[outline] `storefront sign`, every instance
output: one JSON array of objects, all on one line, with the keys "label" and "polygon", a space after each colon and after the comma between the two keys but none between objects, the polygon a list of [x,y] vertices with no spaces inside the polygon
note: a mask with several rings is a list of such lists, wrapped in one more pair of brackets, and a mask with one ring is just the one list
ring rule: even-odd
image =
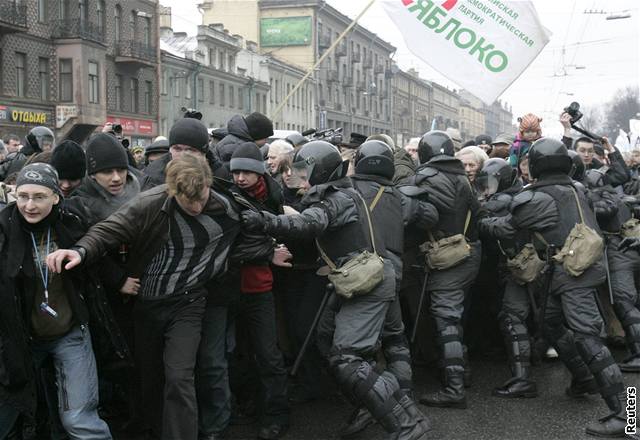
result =
[{"label": "storefront sign", "polygon": [[128,135],[154,135],[154,120],[142,120],[126,118],[114,117],[108,116],[106,121],[115,124],[120,124],[123,130],[123,134]]},{"label": "storefront sign", "polygon": [[50,112],[39,110],[34,110],[5,106],[0,106],[0,121],[5,121],[24,124],[43,125],[47,125],[51,123],[50,118]]},{"label": "storefront sign", "polygon": [[60,105],[56,107],[56,128],[60,128],[71,118],[78,116],[78,111],[77,106],[73,105]]}]

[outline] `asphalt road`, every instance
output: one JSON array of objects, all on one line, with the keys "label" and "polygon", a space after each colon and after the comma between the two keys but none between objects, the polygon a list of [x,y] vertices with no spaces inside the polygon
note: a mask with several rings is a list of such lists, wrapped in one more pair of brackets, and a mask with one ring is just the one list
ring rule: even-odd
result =
[{"label": "asphalt road", "polygon": [[[518,439],[552,440],[595,439],[584,432],[585,426],[592,421],[609,413],[600,396],[591,396],[581,399],[573,399],[566,396],[564,391],[570,380],[570,375],[559,361],[546,362],[533,368],[540,393],[539,397],[531,399],[499,399],[491,396],[491,389],[509,378],[506,362],[498,361],[472,360],[473,374],[473,385],[468,390],[469,409],[463,410],[420,407],[430,417],[434,427],[429,439],[471,439],[475,440]],[[351,406],[340,398],[301,404],[292,408],[291,427],[284,439],[291,440],[335,439],[339,428],[351,411]],[[416,395],[436,389],[438,385],[435,376],[435,370],[417,367],[415,371]],[[241,439],[254,439],[258,428],[254,426],[233,426],[224,438]],[[367,440],[384,439],[384,431],[377,426],[371,426],[360,437]],[[640,386],[640,375],[625,374],[625,385]],[[613,353],[619,361],[625,354],[617,351]]]}]

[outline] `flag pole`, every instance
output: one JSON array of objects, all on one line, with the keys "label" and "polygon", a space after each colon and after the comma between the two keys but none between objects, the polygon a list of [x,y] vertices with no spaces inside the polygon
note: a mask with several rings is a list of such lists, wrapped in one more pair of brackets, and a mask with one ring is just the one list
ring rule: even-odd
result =
[{"label": "flag pole", "polygon": [[274,111],[269,116],[272,120],[280,114],[285,104],[290,98],[302,85],[314,71],[336,47],[343,39],[350,30],[356,25],[358,21],[373,4],[377,0],[370,0],[369,2],[350,24],[338,37],[328,49],[323,54],[318,60],[307,72],[287,95]]}]

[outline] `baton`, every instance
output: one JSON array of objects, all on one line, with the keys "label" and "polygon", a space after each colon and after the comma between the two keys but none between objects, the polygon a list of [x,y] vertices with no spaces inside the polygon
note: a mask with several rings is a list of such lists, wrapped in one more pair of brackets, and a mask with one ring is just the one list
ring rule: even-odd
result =
[{"label": "baton", "polygon": [[321,316],[325,308],[328,301],[330,295],[333,291],[334,287],[332,283],[328,283],[326,286],[325,293],[318,310],[311,325],[303,343],[300,349],[290,373],[291,376],[295,376],[310,342],[313,335],[319,322]]},{"label": "baton", "polygon": [[615,304],[614,303],[613,293],[611,283],[610,271],[608,259],[607,244],[606,242],[603,250],[604,256],[604,263],[606,272],[607,284],[610,302],[611,305]]},{"label": "baton", "polygon": [[412,331],[410,341],[412,345],[415,341],[417,331],[425,296],[427,283],[428,279],[428,272],[425,271],[422,286],[416,317]]}]

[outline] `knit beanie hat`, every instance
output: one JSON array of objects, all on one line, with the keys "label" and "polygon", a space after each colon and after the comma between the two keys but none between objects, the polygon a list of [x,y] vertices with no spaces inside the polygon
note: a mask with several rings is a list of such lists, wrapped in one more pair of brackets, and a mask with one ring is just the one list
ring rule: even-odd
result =
[{"label": "knit beanie hat", "polygon": [[250,171],[262,175],[266,172],[266,167],[265,167],[262,154],[256,144],[252,142],[247,142],[241,144],[235,148],[230,161],[230,168],[231,172],[238,171]]},{"label": "knit beanie hat", "polygon": [[57,171],[59,179],[77,180],[83,178],[86,173],[86,156],[84,151],[80,145],[71,140],[65,140],[54,148],[50,163]]},{"label": "knit beanie hat", "polygon": [[206,152],[208,147],[209,136],[206,128],[199,120],[191,118],[183,118],[179,120],[171,127],[169,135],[169,146],[180,144],[194,148],[202,152]]},{"label": "knit beanie hat", "polygon": [[90,138],[87,144],[86,150],[87,174],[92,175],[102,170],[115,169],[128,169],[128,160],[127,153],[124,148],[113,135],[105,133],[100,133]]},{"label": "knit beanie hat", "polygon": [[250,135],[253,140],[259,140],[268,138],[274,134],[272,121],[267,117],[261,113],[257,112],[254,112],[244,118]]},{"label": "knit beanie hat", "polygon": [[21,169],[16,180],[16,188],[26,184],[31,184],[43,186],[49,188],[56,194],[60,194],[58,175],[55,169],[50,164],[44,163],[33,163],[35,164],[30,164]]}]

